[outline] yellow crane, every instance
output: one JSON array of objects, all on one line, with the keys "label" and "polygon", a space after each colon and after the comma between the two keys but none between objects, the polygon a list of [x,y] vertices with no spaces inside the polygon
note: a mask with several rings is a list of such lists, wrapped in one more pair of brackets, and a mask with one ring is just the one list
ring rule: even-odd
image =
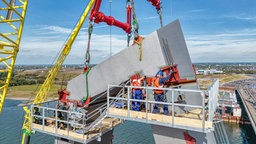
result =
[{"label": "yellow crane", "polygon": [[[0,73],[0,111],[1,113],[5,100],[5,99],[10,82],[13,71],[16,58],[18,52],[23,29],[24,21],[26,13],[28,2],[28,0],[10,0],[10,2],[5,1],[7,0],[2,0],[0,8],[1,13],[0,14],[0,25],[1,29],[0,36],[0,68],[1,66]],[[7,15],[2,15],[5,14]]]},{"label": "yellow crane", "polygon": [[[92,17],[90,17],[90,21],[94,23],[94,20],[96,20],[96,23],[99,22],[106,20],[110,20],[106,24],[111,25],[115,23],[117,27],[124,28],[121,26],[126,26],[125,23],[122,23],[113,19],[112,17],[103,15],[105,17],[103,18],[98,18],[97,20],[97,15],[101,14],[103,13],[98,12],[100,5],[100,4],[102,0],[90,0],[75,27],[66,42],[58,57],[45,80],[35,98],[33,102],[33,104],[39,105],[46,100],[48,94],[53,82],[57,75],[66,57],[69,53],[71,49],[72,45],[78,34],[93,5],[94,5]],[[25,118],[22,129],[23,133],[22,140],[22,144],[26,144],[30,142],[30,137],[33,133],[30,125],[32,121],[30,111],[28,107],[24,107],[24,109],[26,113],[24,117]],[[86,68],[88,68],[86,74],[86,79],[90,68],[87,67],[89,63],[90,59],[89,52],[90,44],[88,41],[88,46],[86,54]],[[160,9],[160,0],[149,0],[152,4],[153,5],[159,5],[159,11]],[[89,39],[90,41],[90,36],[92,29],[93,28],[89,27]],[[37,113],[39,109],[35,109],[34,108],[33,113]],[[94,13],[98,13],[95,16]],[[88,93],[87,91],[87,95],[88,97]],[[94,25],[89,25],[92,26]]]},{"label": "yellow crane", "polygon": [[[69,53],[71,49],[72,45],[78,34],[87,16],[95,1],[96,0],[90,0],[87,6],[76,25],[68,39],[63,48],[54,65],[49,72],[49,73],[40,89],[35,98],[33,102],[33,104],[39,104],[45,101],[47,97],[49,91],[51,87],[53,82],[57,75],[66,57]],[[26,113],[24,117],[25,117],[24,123],[22,129],[23,131],[22,144],[30,143],[29,142],[30,137],[33,132],[32,132],[30,124],[31,122],[30,113],[30,109],[29,111],[28,107],[24,107],[24,109]]]}]

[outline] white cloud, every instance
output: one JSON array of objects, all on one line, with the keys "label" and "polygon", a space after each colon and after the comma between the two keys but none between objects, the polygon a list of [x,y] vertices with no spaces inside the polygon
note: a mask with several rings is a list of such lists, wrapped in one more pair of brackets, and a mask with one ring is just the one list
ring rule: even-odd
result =
[{"label": "white cloud", "polygon": [[143,21],[155,19],[159,19],[159,18],[158,14],[157,16],[153,16],[142,18],[138,18],[138,21]]},{"label": "white cloud", "polygon": [[[57,26],[42,26],[36,29],[37,33],[36,36],[33,31],[32,34],[28,34],[23,36],[20,48],[17,59],[17,64],[51,64],[58,53],[63,46],[64,43],[71,31],[71,29],[69,29]],[[91,63],[98,63],[104,59],[108,58],[110,51],[110,39],[109,35],[92,34],[91,43]],[[73,44],[72,48],[69,55],[67,57],[65,63],[72,64],[76,63],[77,64],[84,64],[84,57],[87,47],[88,37],[87,32],[82,31],[81,30]],[[127,47],[126,46],[127,44],[126,35],[112,35],[112,53],[116,53]],[[36,60],[32,60],[36,58]],[[98,28],[100,27],[95,27]]]},{"label": "white cloud", "polygon": [[[224,33],[201,35],[186,35],[186,41],[191,58],[193,62],[237,62],[256,61],[255,55],[256,51],[256,29],[243,29],[243,30]],[[21,42],[20,51],[17,58],[17,64],[51,64],[58,53],[62,47],[69,34],[69,29],[64,28],[56,26],[44,26],[37,29],[37,33],[35,36],[34,32],[30,32],[33,34],[28,34],[23,37]],[[97,34],[93,33],[91,41],[91,63],[98,63],[104,60],[110,56],[110,38],[108,34]],[[86,31],[81,31],[77,37],[73,45],[70,53],[67,57],[65,64],[83,64],[86,50],[87,46],[87,40],[88,36]],[[126,48],[127,42],[126,35],[112,35],[112,45],[111,49],[113,54],[120,52],[122,49]],[[48,31],[44,30],[47,27]],[[45,32],[43,34],[40,32]]]},{"label": "white cloud", "polygon": [[66,33],[70,34],[72,30],[71,29],[58,26],[47,26],[42,29],[47,30],[54,32],[61,33]]},{"label": "white cloud", "polygon": [[256,19],[256,15],[251,15],[243,13],[235,15],[225,15],[224,18],[231,18],[241,20],[251,21],[255,21]]},{"label": "white cloud", "polygon": [[[110,27],[107,25],[103,25],[101,26],[94,26],[93,29],[97,29],[101,28]],[[88,26],[87,28],[81,28],[81,30],[88,30]]]},{"label": "white cloud", "polygon": [[186,36],[186,40],[192,61],[195,62],[255,62],[256,60],[255,54],[256,52],[256,34],[254,34],[255,29],[250,29],[252,30],[246,29],[248,30],[244,30],[233,32],[220,34],[198,35],[188,35]]},{"label": "white cloud", "polygon": [[242,20],[256,20],[256,16],[248,17],[242,17],[238,16],[235,18]]},{"label": "white cloud", "polygon": [[198,13],[206,11],[208,9],[196,9],[188,11],[185,13]]}]

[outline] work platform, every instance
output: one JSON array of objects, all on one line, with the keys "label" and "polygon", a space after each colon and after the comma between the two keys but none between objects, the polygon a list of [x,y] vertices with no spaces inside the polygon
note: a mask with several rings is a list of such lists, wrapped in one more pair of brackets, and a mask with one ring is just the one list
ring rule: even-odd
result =
[{"label": "work platform", "polygon": [[[108,103],[110,103],[114,100],[116,104],[108,104],[107,109],[107,116],[110,117],[120,118],[120,119],[136,121],[151,124],[161,125],[164,126],[189,130],[206,133],[214,130],[213,123],[214,113],[216,109],[218,97],[218,86],[219,80],[215,79],[207,90],[180,89],[177,89],[177,87],[163,88],[157,88],[164,90],[166,94],[171,100],[166,102],[158,102],[153,100],[153,93],[154,87],[140,87],[144,91],[145,99],[143,100],[131,99],[131,90],[138,87],[130,86],[126,86],[108,85]],[[169,110],[169,114],[165,115],[160,113],[152,113],[152,109],[155,104],[161,105],[167,105]],[[139,102],[145,107],[140,111],[131,111],[131,102]],[[186,103],[192,98],[190,97],[200,97],[202,102],[201,104],[190,104]],[[120,87],[123,93],[115,96],[111,94],[110,89]],[[184,101],[177,101],[178,95],[182,95]],[[161,112],[161,109],[158,111]]]},{"label": "work platform", "polygon": [[[106,109],[105,105],[103,105],[93,111],[86,114],[82,112],[78,112],[69,110],[62,110],[54,108],[52,103],[56,101],[48,102],[42,104],[45,106],[41,106],[31,105],[31,117],[34,121],[31,124],[31,130],[45,133],[49,135],[56,136],[60,138],[65,139],[68,141],[73,141],[81,143],[89,143],[93,141],[101,141],[102,137],[107,133],[111,133],[108,139],[112,139],[111,137],[113,132],[113,128],[123,122],[120,119],[107,117],[105,113]],[[58,113],[66,114],[68,118],[60,118]],[[36,114],[32,114],[33,110],[39,108],[40,112]]]},{"label": "work platform", "polygon": [[[57,109],[51,104],[44,103],[43,106],[31,105],[31,119],[35,119],[38,120],[31,124],[32,130],[41,132],[81,143],[89,143],[94,140],[100,139],[104,134],[114,129],[114,127],[120,124],[125,120],[141,122],[153,125],[175,128],[197,132],[206,133],[211,133],[214,129],[213,123],[214,113],[216,109],[218,94],[218,79],[212,81],[212,85],[206,90],[178,89],[173,87],[165,88],[157,88],[164,90],[171,95],[172,101],[163,102],[159,102],[152,100],[154,87],[140,87],[145,93],[145,99],[143,100],[131,99],[131,95],[132,89],[137,87],[126,85],[122,86],[118,85],[108,85],[107,98],[107,102],[90,112],[83,112],[79,110],[74,111]],[[151,113],[154,104],[159,104],[160,106],[164,104],[168,105],[169,111],[169,115],[165,115],[161,113]],[[191,105],[185,103],[193,96],[200,96],[203,102],[199,105]],[[132,111],[131,108],[132,102],[140,102],[144,106],[141,111]],[[186,95],[183,103],[176,102],[176,97],[180,94]],[[58,115],[60,113],[66,114],[68,118],[60,119]],[[119,88],[118,94],[112,92],[113,88]],[[40,109],[40,112],[36,114],[33,113],[33,109]],[[200,95],[195,95],[196,92]]]},{"label": "work platform", "polygon": [[88,143],[96,139],[98,139],[103,135],[108,132],[112,130],[112,128],[120,124],[122,122],[115,118],[104,118],[101,122],[101,123],[96,126],[92,129],[83,134],[79,133],[74,130],[67,128],[64,129],[58,128],[55,127],[56,124],[49,126],[33,123],[31,124],[33,130],[55,136],[71,140],[82,143]]},{"label": "work platform", "polygon": [[[189,127],[197,129],[203,129],[203,124],[201,111],[203,111],[200,109],[196,109],[197,113],[191,114],[194,112],[188,112],[188,114],[183,114],[176,116],[175,115],[172,123],[172,116],[169,116],[161,114],[156,114],[150,113],[146,114],[146,112],[144,112],[130,111],[130,116],[128,116],[128,110],[121,109],[117,108],[109,108],[109,112],[108,115],[114,117],[116,116],[117,117],[129,120],[133,120],[143,122],[145,119],[145,122],[153,124],[157,123],[160,124],[172,127],[182,128],[183,127]],[[213,128],[212,122],[206,121],[204,126],[206,130],[212,130]]]}]

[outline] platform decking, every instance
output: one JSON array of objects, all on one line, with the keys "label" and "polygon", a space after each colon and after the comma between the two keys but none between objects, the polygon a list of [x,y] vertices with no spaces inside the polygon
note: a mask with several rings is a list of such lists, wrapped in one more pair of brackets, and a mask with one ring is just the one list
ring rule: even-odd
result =
[{"label": "platform decking", "polygon": [[[183,114],[177,115],[174,116],[174,125],[179,125],[187,127],[192,127],[201,129],[203,128],[202,123],[202,116],[200,108],[192,111],[187,114]],[[146,117],[151,121],[155,121],[159,122],[168,123],[172,124],[172,117],[171,115],[167,116],[162,114],[156,114],[148,113],[148,115],[149,116],[146,116],[146,112],[132,111],[130,111],[130,115],[129,117],[131,118],[146,119]],[[113,108],[109,108],[109,114],[111,115],[124,117],[128,117],[128,111],[125,109]],[[205,129],[211,129],[213,128],[212,123],[213,122],[205,121]]]},{"label": "platform decking", "polygon": [[[33,130],[39,131],[45,133],[53,135],[57,135],[64,138],[71,139],[82,142],[85,142],[95,137],[99,136],[103,133],[106,132],[116,126],[122,122],[119,119],[115,118],[105,118],[101,121],[103,122],[98,124],[97,125],[86,133],[84,134],[80,134],[75,131],[66,129],[62,129],[58,128],[56,129],[55,125],[44,126],[40,124],[36,124],[34,123],[31,125]],[[102,127],[99,126],[102,124]]]}]

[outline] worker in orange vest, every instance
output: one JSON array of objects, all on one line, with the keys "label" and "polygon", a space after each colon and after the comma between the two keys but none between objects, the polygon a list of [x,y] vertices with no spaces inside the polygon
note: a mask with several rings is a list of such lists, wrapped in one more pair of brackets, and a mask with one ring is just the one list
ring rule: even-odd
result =
[{"label": "worker in orange vest", "polygon": [[[141,100],[143,99],[142,88],[140,88],[142,85],[142,81],[145,77],[145,76],[138,79],[133,79],[132,84],[132,86],[136,86],[136,88],[133,88],[132,91],[132,99],[136,99]],[[141,102],[132,101],[132,110],[139,111],[141,110]]]},{"label": "worker in orange vest", "polygon": [[[172,72],[170,69],[169,75],[165,77],[163,77],[163,72],[159,71],[158,72],[156,75],[156,77],[153,83],[155,88],[154,91],[154,97],[155,101],[162,102],[167,102],[165,96],[165,91],[160,89],[156,89],[159,88],[163,88],[165,82],[169,80],[171,77]],[[163,106],[164,113],[165,115],[169,115],[168,106],[166,105]],[[153,113],[158,113],[158,105],[160,104],[155,104],[153,110],[152,114]]]}]

